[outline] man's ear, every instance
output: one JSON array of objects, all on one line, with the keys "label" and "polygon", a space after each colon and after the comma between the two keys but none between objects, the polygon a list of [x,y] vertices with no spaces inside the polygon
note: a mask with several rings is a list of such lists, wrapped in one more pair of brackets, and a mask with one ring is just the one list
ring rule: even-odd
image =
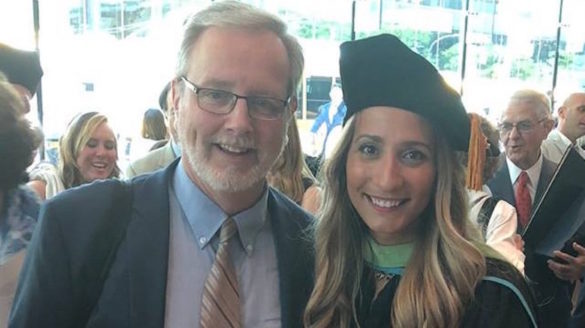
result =
[{"label": "man's ear", "polygon": [[[181,93],[181,89],[182,89],[179,85],[180,81],[176,78],[171,83],[171,90],[170,90],[172,97],[172,108],[169,108],[169,112],[172,111],[178,111],[180,101]],[[175,112],[170,115],[174,115],[173,114],[176,116],[177,112]]]},{"label": "man's ear", "polygon": [[558,117],[561,118],[566,119],[567,109],[569,109],[565,106],[562,106],[558,108]]},{"label": "man's ear", "polygon": [[288,106],[290,111],[291,111],[291,114],[294,114],[298,107],[298,101],[296,96],[294,96],[290,98]]}]

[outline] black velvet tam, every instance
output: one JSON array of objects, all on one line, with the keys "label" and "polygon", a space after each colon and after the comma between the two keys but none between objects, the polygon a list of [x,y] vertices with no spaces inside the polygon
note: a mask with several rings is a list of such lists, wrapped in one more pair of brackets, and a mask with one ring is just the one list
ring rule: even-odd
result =
[{"label": "black velvet tam", "polygon": [[8,79],[9,82],[13,84],[18,84],[28,89],[31,95],[35,94],[38,85],[43,74],[38,54],[35,52],[26,51],[12,48],[0,43],[0,71],[4,73]]},{"label": "black velvet tam", "polygon": [[389,34],[383,34],[376,36],[354,41],[345,42],[340,47],[340,72],[344,97],[347,108],[344,124],[354,114],[364,109],[375,106],[385,106],[398,108],[410,111],[422,116],[443,133],[454,150],[467,151],[470,135],[470,123],[459,94],[448,86],[434,66],[403,43],[396,36]]}]

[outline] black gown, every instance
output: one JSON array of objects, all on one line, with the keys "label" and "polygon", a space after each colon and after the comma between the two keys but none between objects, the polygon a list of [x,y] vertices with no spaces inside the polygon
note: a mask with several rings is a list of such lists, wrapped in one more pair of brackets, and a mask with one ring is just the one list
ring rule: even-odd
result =
[{"label": "black gown", "polygon": [[[481,328],[509,327],[514,328],[535,327],[528,311],[532,313],[534,320],[538,323],[535,302],[523,277],[512,265],[503,261],[487,258],[487,277],[478,283],[475,293],[475,297],[467,308],[460,327]],[[393,275],[376,299],[372,302],[375,290],[375,281],[374,272],[370,267],[366,267],[362,281],[362,302],[356,302],[358,319],[360,326],[369,328],[382,327],[386,328],[390,327],[390,315],[391,303],[399,283],[400,275]],[[519,292],[520,296],[504,285],[509,283],[516,287],[516,291]]]}]

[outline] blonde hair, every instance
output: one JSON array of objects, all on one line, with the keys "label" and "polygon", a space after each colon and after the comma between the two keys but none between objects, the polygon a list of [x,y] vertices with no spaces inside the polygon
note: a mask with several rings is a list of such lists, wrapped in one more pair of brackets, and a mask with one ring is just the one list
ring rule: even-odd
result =
[{"label": "blonde hair", "polygon": [[[442,134],[434,130],[436,141],[436,151],[435,160],[437,173],[433,198],[423,213],[412,256],[404,271],[392,303],[391,314],[392,327],[412,326],[417,327],[455,327],[460,324],[466,304],[473,298],[476,285],[486,272],[485,258],[482,251],[470,241],[479,237],[467,218],[468,200],[464,185],[464,171],[455,153],[450,147]],[[316,249],[316,270],[315,285],[304,314],[304,324],[308,327],[347,327],[353,323],[358,326],[356,308],[356,303],[360,302],[360,283],[365,263],[363,253],[368,250],[365,241],[369,233],[367,228],[352,205],[347,192],[346,173],[347,156],[355,130],[355,116],[348,121],[340,142],[330,158],[324,165],[324,199],[320,218],[315,229]]]},{"label": "blonde hair", "polygon": [[290,120],[290,126],[288,127],[287,136],[288,141],[280,155],[272,167],[267,177],[268,183],[285,194],[297,203],[301,203],[305,191],[303,178],[311,180],[314,185],[317,181],[305,162],[301,145],[296,119],[293,116]]},{"label": "blonde hair", "polygon": [[[70,122],[66,131],[59,141],[59,155],[58,172],[66,189],[78,186],[86,182],[81,174],[77,165],[77,159],[81,151],[87,143],[96,129],[103,123],[107,123],[108,119],[105,115],[95,112],[87,112],[76,117]],[[116,162],[110,178],[117,178],[120,174],[120,169]],[[113,139],[116,151],[117,151],[117,140]]]}]

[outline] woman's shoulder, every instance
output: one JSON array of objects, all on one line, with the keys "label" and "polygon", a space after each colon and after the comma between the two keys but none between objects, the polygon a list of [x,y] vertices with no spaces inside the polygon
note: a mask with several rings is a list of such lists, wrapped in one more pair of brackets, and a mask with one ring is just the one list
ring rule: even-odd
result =
[{"label": "woman's shoulder", "polygon": [[475,297],[467,311],[464,320],[464,326],[475,327],[535,327],[537,322],[536,309],[536,304],[528,286],[524,278],[514,266],[505,261],[488,257],[486,260],[487,269],[486,274],[478,284],[475,293]]}]

